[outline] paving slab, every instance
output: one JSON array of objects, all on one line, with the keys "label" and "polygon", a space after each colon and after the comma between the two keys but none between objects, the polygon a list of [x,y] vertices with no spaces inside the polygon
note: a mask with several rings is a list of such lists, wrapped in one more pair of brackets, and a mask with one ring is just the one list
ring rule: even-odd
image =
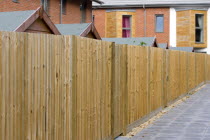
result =
[{"label": "paving slab", "polygon": [[206,84],[205,86],[194,94],[189,96],[191,97],[190,98],[173,108],[152,124],[134,136],[130,138],[124,137],[119,137],[115,140],[210,140],[210,84]]}]

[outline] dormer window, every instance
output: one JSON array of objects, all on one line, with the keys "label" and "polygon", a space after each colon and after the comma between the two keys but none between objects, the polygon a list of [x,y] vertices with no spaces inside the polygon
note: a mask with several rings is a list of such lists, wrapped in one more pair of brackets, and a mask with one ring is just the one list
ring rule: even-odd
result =
[{"label": "dormer window", "polygon": [[62,14],[64,14],[65,16],[66,12],[67,0],[62,0]]},{"label": "dormer window", "polygon": [[131,16],[129,15],[123,15],[122,20],[122,36],[123,38],[127,38],[131,37]]},{"label": "dormer window", "polygon": [[204,41],[204,34],[203,30],[204,20],[203,22],[204,17],[203,19],[204,15],[202,14],[196,14],[195,17],[195,42],[198,43],[203,43]]},{"label": "dormer window", "polygon": [[17,0],[11,0],[15,3],[19,3],[19,1]]}]

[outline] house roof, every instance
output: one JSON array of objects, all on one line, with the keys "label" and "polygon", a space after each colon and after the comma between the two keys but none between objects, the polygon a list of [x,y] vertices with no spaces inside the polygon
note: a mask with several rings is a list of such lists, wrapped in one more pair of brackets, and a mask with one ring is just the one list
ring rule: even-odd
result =
[{"label": "house roof", "polygon": [[92,31],[92,32],[95,36],[97,39],[101,39],[101,38],[96,29],[93,23],[80,23],[78,24],[57,24],[55,25],[58,29],[62,35],[75,35],[85,37]]},{"label": "house roof", "polygon": [[0,12],[0,30],[3,31],[15,31],[16,28],[17,30],[18,26],[19,26],[29,17],[35,12],[35,10],[32,10],[28,11],[21,11],[5,12]]},{"label": "house roof", "polygon": [[166,43],[159,43],[158,46],[160,48],[167,49],[168,48],[168,44]]},{"label": "house roof", "polygon": [[174,50],[183,51],[190,52],[194,52],[194,48],[192,47],[169,47],[169,50]]},{"label": "house roof", "polygon": [[99,4],[102,4],[105,3],[100,0],[91,0]]},{"label": "house roof", "polygon": [[111,42],[115,42],[117,44],[121,44],[136,45],[140,45],[141,43],[142,42],[147,43],[143,46],[157,46],[156,42],[156,38],[154,37],[140,37],[138,38],[102,38],[102,40]]},{"label": "house roof", "polygon": [[12,31],[23,32],[39,18],[41,18],[46,24],[54,34],[58,34],[59,35],[60,33],[53,23],[52,22],[46,13],[41,6],[37,10],[21,11],[4,12],[0,12],[0,31]]},{"label": "house roof", "polygon": [[55,25],[58,29],[62,35],[79,35],[77,36],[81,35],[81,32],[82,34],[85,30],[91,23],[83,23],[79,24],[57,24]]},{"label": "house roof", "polygon": [[93,3],[93,7],[106,8],[114,7],[112,8],[119,7],[142,7],[144,5],[146,7],[155,7],[166,6],[183,5],[197,5],[195,6],[204,5],[210,5],[210,1],[208,0],[101,0],[105,3],[102,5],[97,4],[99,3]]}]

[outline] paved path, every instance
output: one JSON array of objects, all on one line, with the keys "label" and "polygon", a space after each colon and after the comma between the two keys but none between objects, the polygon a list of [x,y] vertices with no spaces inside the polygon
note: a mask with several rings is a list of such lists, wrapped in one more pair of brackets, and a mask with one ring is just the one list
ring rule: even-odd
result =
[{"label": "paved path", "polygon": [[210,140],[210,84],[208,84],[200,90],[195,94],[191,95],[189,99],[188,99],[184,102],[178,105],[153,123],[153,124],[149,126],[133,137],[129,139],[130,138],[121,137],[116,140]]}]

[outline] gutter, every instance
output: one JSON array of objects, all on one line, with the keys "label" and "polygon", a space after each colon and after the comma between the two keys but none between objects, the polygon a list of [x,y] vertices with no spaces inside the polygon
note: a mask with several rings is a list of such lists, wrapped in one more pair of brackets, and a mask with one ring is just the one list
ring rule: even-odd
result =
[{"label": "gutter", "polygon": [[99,4],[103,4],[105,3],[99,0],[90,0],[93,1]]},{"label": "gutter", "polygon": [[[193,6],[200,7],[206,6],[210,6],[210,3],[198,3],[194,4],[147,4],[148,9],[150,6],[151,8],[156,7],[164,7],[162,8],[167,7],[177,7],[175,6],[180,7],[184,7],[189,6],[189,7]],[[93,5],[92,7],[97,9],[97,8],[99,9],[104,8],[104,9],[108,8],[106,9],[111,8],[142,8],[144,4],[140,4],[138,5]]]}]

